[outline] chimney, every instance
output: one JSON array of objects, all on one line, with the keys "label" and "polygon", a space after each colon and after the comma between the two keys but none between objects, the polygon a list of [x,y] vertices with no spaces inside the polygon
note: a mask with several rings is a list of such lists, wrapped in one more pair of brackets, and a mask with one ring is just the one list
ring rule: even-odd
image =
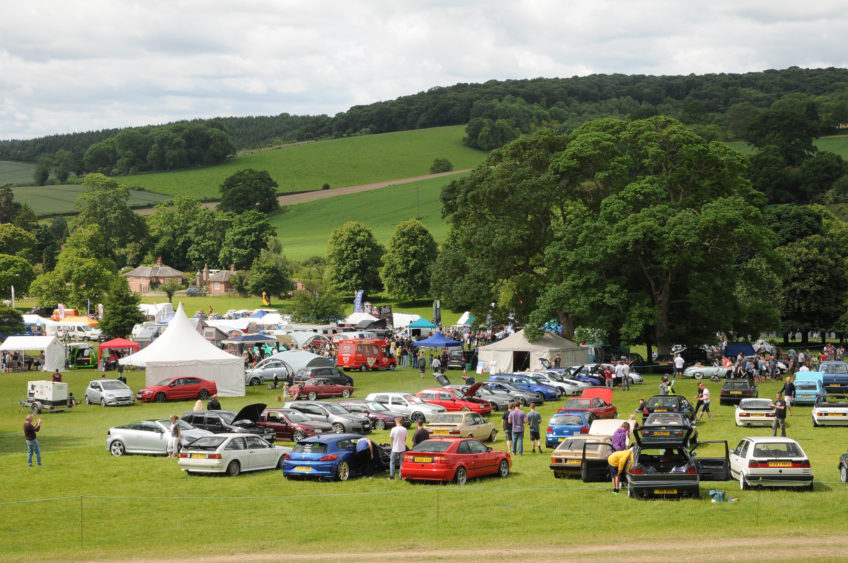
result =
[{"label": "chimney", "polygon": [[162,263],[162,259],[160,255],[157,259],[157,266],[161,267],[163,265]]},{"label": "chimney", "polygon": [[230,271],[235,272],[236,270],[234,262],[232,262],[230,267]]}]

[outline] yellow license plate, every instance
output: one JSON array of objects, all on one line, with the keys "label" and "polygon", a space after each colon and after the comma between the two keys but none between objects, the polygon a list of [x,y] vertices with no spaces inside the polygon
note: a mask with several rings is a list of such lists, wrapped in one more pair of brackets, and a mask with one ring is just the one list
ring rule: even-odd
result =
[{"label": "yellow license plate", "polygon": [[564,441],[565,439],[565,437],[559,437],[556,439],[560,442]]},{"label": "yellow license plate", "polygon": [[191,456],[190,457],[194,459],[204,459],[207,457],[206,454],[191,454]]},{"label": "yellow license plate", "polygon": [[655,409],[654,412],[668,412],[668,409]]},{"label": "yellow license plate", "polygon": [[581,464],[581,460],[571,459],[565,461],[565,463],[568,465],[579,465]]},{"label": "yellow license plate", "polygon": [[754,413],[756,414],[752,414],[749,416],[756,417],[764,417],[767,415],[763,414],[758,414]]},{"label": "yellow license plate", "polygon": [[654,436],[670,436],[670,432],[654,432]]},{"label": "yellow license plate", "polygon": [[297,466],[293,469],[296,471],[303,472],[311,472],[313,467],[309,466]]},{"label": "yellow license plate", "polygon": [[449,431],[447,430],[436,430],[435,429],[434,434],[441,435],[445,435],[449,433]]},{"label": "yellow license plate", "polygon": [[791,462],[769,462],[767,467],[791,467]]},{"label": "yellow license plate", "polygon": [[432,463],[433,459],[432,457],[414,457],[413,460],[416,463]]},{"label": "yellow license plate", "polygon": [[674,495],[678,494],[678,493],[677,489],[655,489],[654,488],[653,493],[657,495]]},{"label": "yellow license plate", "polygon": [[740,395],[743,393],[740,391],[730,391],[730,394],[735,395]]},{"label": "yellow license plate", "polygon": [[839,384],[829,384],[828,387],[839,387]]}]

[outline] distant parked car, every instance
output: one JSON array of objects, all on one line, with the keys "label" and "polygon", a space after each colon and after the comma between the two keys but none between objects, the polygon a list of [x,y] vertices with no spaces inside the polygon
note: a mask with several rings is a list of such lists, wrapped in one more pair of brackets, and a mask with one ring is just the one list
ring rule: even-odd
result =
[{"label": "distant parked car", "polygon": [[332,425],[328,423],[310,419],[298,411],[291,409],[265,409],[261,414],[257,424],[270,427],[275,431],[278,440],[297,442],[309,436],[332,432]]},{"label": "distant parked car", "polygon": [[339,405],[353,413],[363,415],[368,417],[374,429],[380,431],[394,427],[398,416],[402,417],[404,426],[408,428],[412,424],[409,415],[402,413],[390,410],[384,405],[378,402],[359,399],[347,399],[338,402]]},{"label": "distant parked car", "polygon": [[257,423],[261,418],[261,414],[267,406],[263,402],[244,406],[238,413],[221,410],[197,411],[187,412],[182,415],[182,419],[196,427],[204,429],[214,433],[249,433],[257,435],[272,443],[276,440],[276,433],[274,429]]},{"label": "distant parked car", "polygon": [[310,366],[304,368],[298,369],[295,373],[290,383],[295,382],[302,382],[314,378],[320,378],[341,385],[354,386],[354,381],[351,376],[338,370],[338,369],[332,366]]},{"label": "distant parked car", "polygon": [[203,297],[207,294],[201,289],[197,287],[188,287],[185,292],[186,296],[191,297]]},{"label": "distant parked car", "polygon": [[848,426],[848,402],[843,401],[839,402],[821,402],[814,406],[811,414],[813,427],[824,426]]},{"label": "distant parked car", "polygon": [[743,398],[758,398],[758,393],[757,386],[747,378],[743,379],[738,379],[726,380],[722,385],[720,393],[720,405],[733,404],[738,404]]},{"label": "distant parked car", "polygon": [[136,394],[137,399],[144,402],[154,401],[159,402],[164,402],[168,400],[206,399],[211,396],[217,394],[217,387],[215,381],[209,381],[196,377],[172,377],[161,381],[155,385],[141,389]]},{"label": "distant parked car", "polygon": [[489,422],[477,413],[467,412],[440,413],[431,422],[426,425],[426,429],[430,432],[432,437],[444,436],[451,437],[472,437],[482,441],[496,441],[497,429],[493,423]]},{"label": "distant parked car", "polygon": [[492,408],[488,403],[466,400],[462,397],[462,393],[454,389],[438,388],[431,388],[419,391],[416,395],[426,402],[444,407],[449,412],[465,411],[466,412],[474,412],[486,415],[491,414]]},{"label": "distant parked car", "polygon": [[283,456],[290,452],[292,448],[275,446],[255,435],[234,433],[225,433],[199,438],[180,451],[178,463],[182,470],[189,474],[198,473],[225,473],[230,476],[235,476],[242,472],[282,468],[283,464]]},{"label": "distant parked car", "polygon": [[124,383],[118,380],[104,379],[92,380],[86,389],[84,400],[86,404],[99,404],[104,407],[109,406],[134,405],[135,401],[135,397],[132,390]]},{"label": "distant parked car", "polygon": [[[143,420],[131,424],[113,427],[107,431],[106,448],[112,455],[117,457],[128,454],[166,455],[171,428],[171,423],[168,418],[156,420]],[[196,428],[184,421],[178,420],[181,433],[181,443],[182,447],[203,436],[212,435],[208,431]]]},{"label": "distant parked car", "polygon": [[257,364],[252,368],[245,370],[245,385],[254,386],[267,383],[279,384],[285,381],[291,381],[292,373],[288,365],[281,360],[273,358],[266,358]]},{"label": "distant parked car", "polygon": [[775,408],[770,406],[773,402],[769,399],[750,398],[741,400],[735,410],[735,421],[737,426],[771,426],[775,418]]},{"label": "distant parked car", "polygon": [[307,418],[331,424],[334,433],[354,433],[367,434],[371,432],[371,425],[367,416],[352,413],[343,407],[333,402],[311,401],[290,401],[285,403],[284,407],[296,410],[304,414]]}]

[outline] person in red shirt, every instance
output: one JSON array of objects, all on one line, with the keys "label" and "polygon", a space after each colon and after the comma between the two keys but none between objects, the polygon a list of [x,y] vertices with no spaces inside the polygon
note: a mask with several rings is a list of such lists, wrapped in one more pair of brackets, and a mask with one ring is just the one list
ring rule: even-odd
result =
[{"label": "person in red shirt", "polygon": [[62,382],[62,375],[59,371],[58,368],[52,375],[52,381],[55,382]]}]

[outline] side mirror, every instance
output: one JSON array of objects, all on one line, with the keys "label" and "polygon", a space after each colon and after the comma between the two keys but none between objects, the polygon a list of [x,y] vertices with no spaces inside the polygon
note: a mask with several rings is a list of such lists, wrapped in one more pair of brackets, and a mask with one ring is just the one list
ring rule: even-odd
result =
[{"label": "side mirror", "polygon": [[492,450],[492,448],[487,446],[486,450],[487,452],[491,452]]}]

